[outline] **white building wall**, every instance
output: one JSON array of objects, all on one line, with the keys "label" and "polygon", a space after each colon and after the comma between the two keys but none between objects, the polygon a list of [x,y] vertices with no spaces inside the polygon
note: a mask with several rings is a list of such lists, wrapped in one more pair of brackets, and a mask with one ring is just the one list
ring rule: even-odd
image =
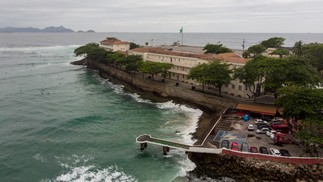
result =
[{"label": "white building wall", "polygon": [[[140,55],[142,56],[144,61],[148,61],[166,63],[170,63],[174,65],[169,71],[167,78],[181,82],[190,83],[188,84],[196,85],[200,85],[202,84],[198,82],[190,79],[187,79],[187,76],[192,68],[200,64],[207,63],[205,64],[209,63],[209,61],[196,58],[183,57],[153,53],[144,53],[129,51],[130,56],[131,55]],[[222,92],[233,96],[248,98],[253,95],[252,94],[239,80],[232,80],[231,83],[226,86],[222,86]],[[230,68],[230,69],[234,69],[245,65],[241,64],[231,63]]]},{"label": "white building wall", "polygon": [[100,46],[105,49],[109,51],[115,52],[118,51],[122,51],[124,52],[130,49],[130,44],[119,44],[121,45],[115,44],[107,45],[105,44],[101,44]]}]

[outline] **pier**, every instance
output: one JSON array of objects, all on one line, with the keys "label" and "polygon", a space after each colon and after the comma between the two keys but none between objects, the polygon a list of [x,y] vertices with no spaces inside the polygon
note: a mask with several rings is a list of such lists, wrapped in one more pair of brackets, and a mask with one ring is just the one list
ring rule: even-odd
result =
[{"label": "pier", "polygon": [[161,146],[163,147],[163,153],[165,156],[169,152],[170,148],[182,150],[188,152],[210,153],[216,154],[220,154],[222,151],[222,149],[211,148],[207,148],[198,146],[193,146],[180,143],[166,140],[157,138],[154,138],[147,134],[142,134],[144,135],[141,135],[136,138],[136,142],[140,144],[140,150],[144,151],[143,150],[148,147],[148,143]]}]

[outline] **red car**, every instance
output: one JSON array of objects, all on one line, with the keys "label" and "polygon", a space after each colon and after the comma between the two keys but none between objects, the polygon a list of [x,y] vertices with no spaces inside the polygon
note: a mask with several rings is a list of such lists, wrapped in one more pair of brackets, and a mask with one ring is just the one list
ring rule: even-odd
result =
[{"label": "red car", "polygon": [[258,153],[258,151],[257,147],[252,146],[251,148],[250,146],[250,152],[253,153]]},{"label": "red car", "polygon": [[232,142],[231,146],[231,150],[239,151],[239,146],[237,142]]}]

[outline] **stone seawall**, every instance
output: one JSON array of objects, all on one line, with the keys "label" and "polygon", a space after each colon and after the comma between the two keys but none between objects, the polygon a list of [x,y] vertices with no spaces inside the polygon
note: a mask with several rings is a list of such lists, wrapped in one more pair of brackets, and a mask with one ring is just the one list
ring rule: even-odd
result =
[{"label": "stone seawall", "polygon": [[306,165],[300,164],[297,165],[280,163],[269,161],[258,160],[253,158],[244,158],[231,155],[206,154],[198,153],[188,153],[189,159],[196,164],[196,167],[191,173],[199,177],[207,176],[215,179],[221,177],[228,177],[232,178],[237,181],[297,181],[301,180],[310,181],[319,181],[323,180],[323,164]]},{"label": "stone seawall", "polygon": [[149,92],[155,95],[171,99],[182,101],[193,104],[206,109],[214,111],[221,111],[229,107],[235,107],[236,103],[233,101],[209,94],[204,94],[186,87],[179,86],[175,86],[174,81],[167,80],[164,82],[157,80],[148,79],[148,74],[144,79],[144,75],[136,73],[131,74],[108,65],[96,62],[90,60],[88,63],[88,67],[93,69],[97,69],[102,77],[112,79],[123,82],[123,84],[130,86],[132,89],[137,90],[143,92]]}]

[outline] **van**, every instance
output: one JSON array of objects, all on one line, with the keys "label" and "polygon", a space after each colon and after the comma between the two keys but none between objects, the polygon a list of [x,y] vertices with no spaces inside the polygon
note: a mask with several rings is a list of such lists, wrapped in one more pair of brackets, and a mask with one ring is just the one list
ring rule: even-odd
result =
[{"label": "van", "polygon": [[278,132],[285,133],[287,133],[288,134],[290,129],[289,128],[287,125],[283,124],[272,124],[271,127],[272,129]]}]

